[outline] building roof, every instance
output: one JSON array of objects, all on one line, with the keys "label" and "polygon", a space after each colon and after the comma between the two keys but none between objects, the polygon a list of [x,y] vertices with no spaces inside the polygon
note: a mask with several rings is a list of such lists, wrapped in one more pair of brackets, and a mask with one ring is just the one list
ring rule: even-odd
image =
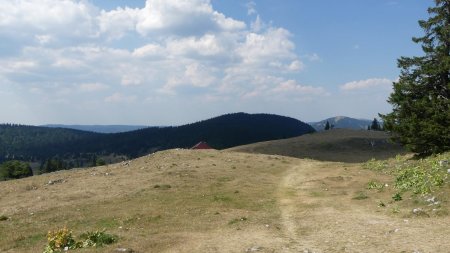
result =
[{"label": "building roof", "polygon": [[191,148],[192,149],[213,149],[213,148],[209,146],[206,142],[202,141],[200,142]]}]

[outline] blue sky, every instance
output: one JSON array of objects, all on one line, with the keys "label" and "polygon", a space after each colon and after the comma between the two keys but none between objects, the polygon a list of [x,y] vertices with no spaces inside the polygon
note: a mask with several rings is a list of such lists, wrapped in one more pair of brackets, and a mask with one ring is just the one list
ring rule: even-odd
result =
[{"label": "blue sky", "polygon": [[61,123],[66,124],[115,124],[180,125],[232,112],[271,113],[289,116],[305,121],[317,121],[328,117],[342,115],[359,118],[371,118],[391,110],[386,101],[391,91],[392,83],[400,75],[395,60],[401,56],[421,55],[420,47],[411,41],[411,37],[423,34],[416,21],[427,18],[427,9],[434,1],[404,0],[323,0],[319,1],[305,0],[117,0],[0,0],[0,121],[27,124]]}]

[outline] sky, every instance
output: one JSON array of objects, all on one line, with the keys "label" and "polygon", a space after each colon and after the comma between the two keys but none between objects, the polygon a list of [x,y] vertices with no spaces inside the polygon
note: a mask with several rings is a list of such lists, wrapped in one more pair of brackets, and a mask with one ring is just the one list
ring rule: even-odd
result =
[{"label": "sky", "polygon": [[108,124],[181,125],[233,112],[268,113],[289,116],[307,122],[312,122],[339,115],[371,119],[392,109],[386,101],[392,90],[392,82],[398,79],[400,71],[397,66],[398,57],[421,55],[421,48],[410,39],[423,34],[417,22],[428,17],[427,10],[434,2],[427,0],[206,0],[0,0],[0,123],[14,123],[37,125],[50,123],[71,124]]}]

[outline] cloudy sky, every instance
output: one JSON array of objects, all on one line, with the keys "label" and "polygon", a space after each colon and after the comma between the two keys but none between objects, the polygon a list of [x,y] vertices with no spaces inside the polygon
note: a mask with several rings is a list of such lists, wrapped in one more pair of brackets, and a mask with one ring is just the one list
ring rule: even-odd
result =
[{"label": "cloudy sky", "polygon": [[289,116],[305,121],[314,121],[337,115],[344,115],[359,118],[371,118],[391,110],[386,100],[391,90],[392,81],[399,77],[396,58],[421,54],[419,47],[411,42],[411,37],[422,35],[416,21],[427,17],[426,8],[433,4],[431,0],[339,0],[99,0],[0,0],[0,121],[27,124],[61,123],[68,124],[120,124],[175,125],[193,122],[231,112],[271,113]]}]

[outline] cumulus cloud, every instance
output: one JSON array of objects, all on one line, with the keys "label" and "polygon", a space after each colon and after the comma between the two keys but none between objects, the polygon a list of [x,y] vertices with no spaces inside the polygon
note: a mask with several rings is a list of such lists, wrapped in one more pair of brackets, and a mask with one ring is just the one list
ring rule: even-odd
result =
[{"label": "cumulus cloud", "polygon": [[209,0],[147,0],[145,8],[140,11],[136,27],[137,31],[143,35],[147,35],[153,33],[179,34],[188,35],[196,35],[212,31],[221,30],[230,31],[244,29],[246,26],[244,22],[238,21],[227,17],[221,13],[214,11]]},{"label": "cumulus cloud", "polygon": [[92,92],[104,90],[108,89],[108,86],[104,84],[100,83],[83,83],[79,85],[80,90],[86,92]]},{"label": "cumulus cloud", "polygon": [[317,95],[321,96],[328,95],[330,94],[322,87],[307,86],[299,84],[297,81],[293,80],[288,80],[281,83],[276,87],[273,90],[274,92],[279,93],[286,93],[300,95]]},{"label": "cumulus cloud", "polygon": [[108,103],[117,103],[126,102],[131,103],[129,102],[133,102],[138,98],[135,96],[128,96],[118,92],[117,92],[113,94],[112,95],[105,98],[104,101]]},{"label": "cumulus cloud", "polygon": [[340,86],[340,89],[346,91],[363,90],[371,88],[382,88],[387,89],[391,88],[392,84],[393,81],[389,79],[385,78],[373,78],[369,79],[363,80],[349,82],[344,84]]},{"label": "cumulus cloud", "polygon": [[[83,0],[18,0],[12,1],[0,0],[0,37],[16,42],[8,46],[19,49],[7,57],[0,58],[0,80],[11,85],[19,95],[23,87],[37,99],[45,94],[45,100],[80,102],[94,98],[95,94],[108,91],[108,96],[101,94],[101,100],[107,104],[139,102],[149,97],[180,96],[209,98],[206,101],[225,101],[242,98],[272,99],[274,95],[279,97],[294,94],[298,96],[320,96],[326,93],[325,88],[301,85],[293,79],[292,75],[303,70],[304,64],[296,52],[296,47],[288,30],[265,23],[259,15],[255,15],[255,21],[250,24],[228,17],[214,9],[210,0],[147,0],[143,8],[118,7],[112,10],[102,10],[94,5],[95,1]],[[254,3],[249,5],[249,15],[257,14]]]}]

